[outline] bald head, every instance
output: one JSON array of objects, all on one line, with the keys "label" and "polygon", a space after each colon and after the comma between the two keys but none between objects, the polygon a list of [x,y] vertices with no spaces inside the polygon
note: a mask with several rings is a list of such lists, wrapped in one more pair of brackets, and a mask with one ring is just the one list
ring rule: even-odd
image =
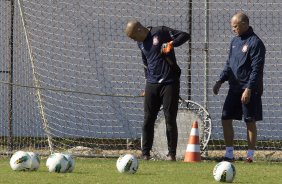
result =
[{"label": "bald head", "polygon": [[232,17],[231,22],[231,26],[234,33],[238,36],[239,36],[246,32],[249,28],[249,19],[247,15],[241,12],[240,12],[238,13],[237,13]]},{"label": "bald head", "polygon": [[249,19],[247,15],[241,12],[237,13],[231,18],[235,20],[236,20],[240,23],[242,24],[249,25]]},{"label": "bald head", "polygon": [[143,42],[146,38],[149,31],[146,27],[145,27],[139,22],[135,20],[132,20],[128,22],[125,29],[125,32],[128,37],[134,40],[139,42]]}]

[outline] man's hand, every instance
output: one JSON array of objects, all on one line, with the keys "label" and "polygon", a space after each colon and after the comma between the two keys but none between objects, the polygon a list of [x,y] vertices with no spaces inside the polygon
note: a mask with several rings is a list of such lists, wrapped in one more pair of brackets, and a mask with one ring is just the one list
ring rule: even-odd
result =
[{"label": "man's hand", "polygon": [[241,102],[244,104],[248,104],[250,100],[251,94],[251,89],[246,88],[243,93],[241,98]]},{"label": "man's hand", "polygon": [[216,96],[217,95],[222,84],[222,82],[218,81],[217,81],[213,87],[213,92]]},{"label": "man's hand", "polygon": [[173,49],[173,41],[169,41],[171,42],[165,43],[163,44],[161,49],[161,53],[164,54],[166,54],[172,51]]},{"label": "man's hand", "polygon": [[140,94],[141,97],[144,97],[145,95],[145,91],[142,91]]}]

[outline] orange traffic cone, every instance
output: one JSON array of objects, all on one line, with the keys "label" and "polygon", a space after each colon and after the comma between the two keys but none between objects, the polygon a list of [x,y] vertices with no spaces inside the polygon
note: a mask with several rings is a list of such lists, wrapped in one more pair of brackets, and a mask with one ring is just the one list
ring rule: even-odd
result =
[{"label": "orange traffic cone", "polygon": [[199,137],[198,123],[196,120],[193,124],[190,134],[186,151],[184,159],[184,162],[200,162],[201,160],[200,150]]}]

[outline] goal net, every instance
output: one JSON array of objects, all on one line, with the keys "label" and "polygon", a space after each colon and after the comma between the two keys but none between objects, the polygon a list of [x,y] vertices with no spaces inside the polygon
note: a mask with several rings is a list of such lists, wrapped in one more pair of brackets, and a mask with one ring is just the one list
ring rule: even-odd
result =
[{"label": "goal net", "polygon": [[[9,1],[0,1],[0,56],[1,60],[0,77],[0,152],[6,154],[22,149],[34,150],[43,154],[62,151],[84,156],[114,156],[127,152],[139,154],[143,119],[143,98],[139,95],[144,89],[145,80],[140,51],[135,42],[126,37],[123,31],[128,20],[137,19],[146,26],[166,26],[187,32],[192,35],[191,41],[175,49],[178,62],[182,70],[181,83],[181,98],[200,104],[211,118],[210,131],[203,131],[201,135],[207,142],[200,147],[205,150],[202,155],[210,157],[222,156],[225,148],[220,119],[222,107],[228,87],[225,83],[217,97],[212,94],[212,87],[227,59],[229,43],[233,36],[230,27],[230,18],[236,11],[245,11],[250,18],[250,24],[266,45],[267,50],[265,70],[263,104],[264,120],[257,123],[258,131],[257,157],[264,159],[280,159],[282,142],[281,91],[281,18],[282,3],[272,0],[266,2],[261,0],[244,2],[226,1],[183,1],[121,0],[113,1],[83,0],[13,0]],[[234,122],[235,134],[235,157],[244,157],[246,148],[246,126],[242,121]],[[184,136],[179,143],[181,152],[185,150],[192,123],[198,117],[188,116],[179,111],[179,130]],[[163,133],[157,133],[164,129],[164,120],[161,113],[156,123],[155,154],[165,156],[166,138]]]}]

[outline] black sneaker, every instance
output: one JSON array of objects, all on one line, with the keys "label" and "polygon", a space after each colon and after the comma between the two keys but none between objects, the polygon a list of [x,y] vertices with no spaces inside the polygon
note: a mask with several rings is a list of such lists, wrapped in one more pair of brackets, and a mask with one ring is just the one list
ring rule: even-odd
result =
[{"label": "black sneaker", "polygon": [[234,158],[224,157],[220,157],[222,158],[217,158],[216,161],[219,162],[226,161],[230,162],[234,162],[236,160]]}]

